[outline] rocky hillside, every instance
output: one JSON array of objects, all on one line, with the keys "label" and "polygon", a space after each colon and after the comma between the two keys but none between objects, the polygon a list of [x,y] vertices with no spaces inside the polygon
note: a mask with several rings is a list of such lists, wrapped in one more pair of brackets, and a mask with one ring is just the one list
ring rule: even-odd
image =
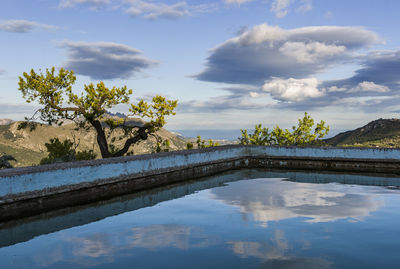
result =
[{"label": "rocky hillside", "polygon": [[[67,124],[59,127],[44,125],[38,125],[36,129],[32,132],[27,129],[21,130],[17,129],[19,122],[12,122],[4,125],[0,125],[0,153],[8,154],[13,156],[17,159],[18,163],[11,163],[15,166],[22,166],[35,165],[39,163],[40,159],[44,158],[47,154],[45,144],[51,138],[58,137],[60,140],[69,139],[73,140],[75,136],[75,141],[79,145],[78,150],[93,149],[100,156],[98,147],[96,141],[95,131],[74,130],[76,124]],[[170,132],[165,129],[161,129],[157,133],[161,138],[170,140],[171,150],[183,149],[186,148],[186,140]],[[155,148],[156,142],[155,138],[151,137],[149,139],[138,144],[133,147],[134,153],[137,154],[151,153]]]},{"label": "rocky hillside", "polygon": [[11,122],[15,122],[13,120],[9,119],[0,119],[0,125],[7,125],[13,123]]},{"label": "rocky hillside", "polygon": [[381,147],[400,147],[400,119],[379,119],[374,121],[373,121],[364,126],[354,130],[341,133],[331,138],[326,140],[327,143],[334,146],[358,146]]}]

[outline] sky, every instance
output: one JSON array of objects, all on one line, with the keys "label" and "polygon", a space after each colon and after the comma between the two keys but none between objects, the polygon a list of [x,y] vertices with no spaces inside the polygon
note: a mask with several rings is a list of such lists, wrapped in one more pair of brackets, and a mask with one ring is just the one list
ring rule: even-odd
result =
[{"label": "sky", "polygon": [[[202,0],[0,0],[0,118],[23,119],[40,107],[36,104],[27,104],[18,90],[18,77],[32,68],[37,71],[53,67],[73,70],[78,77],[73,90],[80,93],[86,83],[104,81],[107,86],[127,86],[133,90],[132,102],[159,94],[178,101],[177,115],[167,118],[167,129],[193,129],[236,129],[251,128],[256,124],[289,127],[307,112],[316,120],[323,120],[334,129],[353,129],[379,118],[397,118],[400,111],[400,38],[398,34],[400,1],[392,0]],[[112,112],[128,112],[128,106],[118,106]]]}]

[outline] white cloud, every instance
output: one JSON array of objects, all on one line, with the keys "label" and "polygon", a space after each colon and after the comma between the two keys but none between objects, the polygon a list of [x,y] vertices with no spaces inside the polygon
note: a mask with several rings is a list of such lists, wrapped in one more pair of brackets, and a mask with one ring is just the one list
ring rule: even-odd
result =
[{"label": "white cloud", "polygon": [[363,81],[365,82],[360,82],[357,86],[349,90],[349,93],[363,93],[367,92],[384,93],[389,91],[389,89],[387,86],[375,84],[374,82],[368,81]]},{"label": "white cloud", "polygon": [[223,45],[229,42],[238,43],[242,45],[253,45],[264,44],[273,47],[276,42],[283,41],[308,43],[316,42],[338,46],[353,47],[357,47],[381,43],[382,41],[377,34],[361,27],[341,26],[311,26],[291,29],[287,30],[279,27],[280,26],[272,26],[265,23],[263,24],[257,25],[250,29],[241,33],[239,36],[225,42]]},{"label": "white cloud", "polygon": [[284,40],[288,38],[288,31],[281,28],[277,26],[272,26],[265,24],[260,24],[262,25],[257,25],[247,31],[242,32],[239,36],[227,41],[223,45],[229,42],[237,43],[243,46],[256,45],[266,43],[272,48],[275,41],[280,41]]},{"label": "white cloud", "polygon": [[284,101],[301,101],[310,98],[314,98],[323,96],[325,94],[320,90],[318,88],[318,82],[316,78],[296,79],[292,78],[288,79],[274,78],[266,83],[262,86],[263,91],[270,93],[273,98],[277,100]]},{"label": "white cloud", "polygon": [[290,6],[296,3],[298,3],[296,11],[299,12],[306,12],[311,10],[312,8],[312,0],[274,0],[271,5],[270,11],[274,13],[276,17],[281,18],[285,17],[288,14]]},{"label": "white cloud", "polygon": [[31,21],[25,20],[6,20],[8,21],[4,21],[0,22],[0,31],[3,31],[17,33],[26,33],[34,31],[35,29],[44,30],[53,30],[58,29],[58,27],[50,25],[38,23],[38,22]]},{"label": "white cloud", "polygon": [[227,83],[260,85],[273,77],[292,78],[302,78],[310,76],[322,71],[336,63],[351,59],[351,52],[381,42],[377,34],[359,27],[327,26],[305,27],[285,30],[277,26],[262,24],[254,27],[223,43],[210,51],[211,55],[207,58],[206,69],[196,77],[201,80]]},{"label": "white cloud", "polygon": [[134,17],[141,17],[145,19],[152,20],[161,18],[166,19],[175,19],[186,16],[190,16],[196,14],[208,12],[212,11],[216,9],[216,4],[211,4],[189,5],[186,1],[182,1],[176,2],[172,4],[168,4],[161,2],[138,0],[126,0],[122,1],[127,5],[125,12]]},{"label": "white cloud", "polygon": [[109,42],[76,42],[66,41],[61,44],[61,46],[67,48],[69,54],[65,67],[73,70],[78,74],[89,76],[93,79],[103,79],[128,78],[145,68],[157,63],[156,61],[144,57],[140,51],[127,45]]},{"label": "white cloud", "polygon": [[287,15],[289,5],[294,1],[292,0],[276,0],[272,3],[270,11],[274,13],[275,13],[276,17],[281,18]]},{"label": "white cloud", "polygon": [[312,0],[301,0],[301,4],[297,10],[297,11],[302,12],[306,12],[312,10],[313,6],[312,8]]},{"label": "white cloud", "polygon": [[234,4],[239,5],[250,2],[255,1],[253,0],[225,0],[223,1],[227,4]]},{"label": "white cloud", "polygon": [[92,8],[97,8],[105,6],[111,3],[111,0],[61,0],[59,4],[59,7],[62,8],[69,8],[73,7],[77,5],[86,5]]},{"label": "white cloud", "polygon": [[185,1],[179,1],[171,3],[165,3],[165,1],[145,0],[120,0],[116,1],[108,0],[61,0],[59,6],[61,8],[69,8],[80,5],[86,6],[95,10],[102,7],[109,6],[114,9],[121,10],[134,17],[139,17],[150,20],[153,20],[161,18],[166,19],[174,19],[186,16],[190,16],[195,14],[199,14],[213,11],[217,9],[218,5],[217,3],[211,3],[194,5],[190,5]]},{"label": "white cloud", "polygon": [[329,86],[328,90],[327,88],[328,92],[346,92],[348,89],[344,87],[331,86],[330,88]]},{"label": "white cloud", "polygon": [[316,62],[324,58],[332,57],[336,56],[341,55],[346,51],[346,46],[329,45],[319,42],[312,42],[308,43],[300,42],[287,42],[278,50],[283,54],[294,59],[300,63],[311,63]]},{"label": "white cloud", "polygon": [[138,0],[126,0],[125,2],[130,5],[126,11],[129,14],[135,17],[141,16],[146,19],[169,18],[169,19],[173,18],[177,18],[185,16],[190,15],[189,7],[187,3],[183,1],[168,5],[168,4],[157,2],[153,2]]}]

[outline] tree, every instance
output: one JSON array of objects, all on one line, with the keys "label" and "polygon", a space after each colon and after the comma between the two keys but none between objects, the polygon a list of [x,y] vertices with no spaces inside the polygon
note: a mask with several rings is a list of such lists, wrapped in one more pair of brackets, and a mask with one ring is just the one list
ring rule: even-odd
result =
[{"label": "tree", "polygon": [[316,126],[313,130],[314,121],[311,117],[306,111],[303,118],[298,120],[298,125],[292,127],[292,131],[285,129],[284,130],[278,126],[277,126],[270,132],[268,128],[263,127],[259,124],[255,126],[254,134],[249,134],[248,130],[241,130],[242,135],[239,139],[240,144],[249,145],[278,145],[282,146],[295,145],[301,146],[310,145],[316,145],[321,144],[321,140],[329,131],[330,126],[326,126],[324,121],[322,121],[316,125]]},{"label": "tree", "polygon": [[[169,115],[175,115],[174,109],[177,107],[177,100],[168,100],[164,97],[160,96],[153,97],[150,104],[141,99],[137,104],[130,104],[130,96],[133,92],[125,86],[109,88],[103,83],[84,85],[83,93],[79,95],[72,92],[72,87],[76,80],[74,72],[61,68],[56,75],[54,67],[44,73],[37,73],[32,69],[29,74],[25,72],[22,77],[19,77],[19,89],[28,103],[36,101],[43,107],[37,111],[32,117],[25,122],[21,127],[30,127],[34,126],[34,121],[38,114],[40,120],[47,122],[49,124],[62,124],[64,120],[74,120],[78,128],[94,129],[97,135],[97,143],[103,158],[122,156],[128,152],[130,147],[135,144],[147,139],[149,135],[153,135],[158,130],[165,125],[165,117]],[[107,117],[107,111],[118,104],[126,104],[130,105],[129,111],[132,113],[125,118],[115,118]],[[130,125],[128,116],[137,116],[148,119],[142,126]],[[122,146],[118,147],[115,141],[122,141]],[[116,133],[119,137],[111,136]]]},{"label": "tree", "polygon": [[13,166],[8,162],[13,161],[17,161],[13,156],[2,153],[4,154],[1,156],[0,157],[0,169],[8,168],[12,168]]},{"label": "tree", "polygon": [[40,160],[40,165],[61,162],[66,162],[84,160],[92,160],[96,158],[96,155],[93,150],[76,151],[79,144],[75,143],[75,137],[73,141],[67,139],[61,142],[58,138],[52,138],[48,143],[44,143],[48,153],[48,156]]},{"label": "tree", "polygon": [[206,144],[207,141],[202,139],[201,136],[197,136],[196,145],[197,143],[197,148],[203,148],[214,147],[219,146],[219,143],[217,142],[215,142],[211,139],[208,140],[208,144]]}]

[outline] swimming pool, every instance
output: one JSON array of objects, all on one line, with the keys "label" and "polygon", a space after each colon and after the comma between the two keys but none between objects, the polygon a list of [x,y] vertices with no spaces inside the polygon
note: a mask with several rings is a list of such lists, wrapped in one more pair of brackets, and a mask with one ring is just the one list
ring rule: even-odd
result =
[{"label": "swimming pool", "polygon": [[257,170],[238,170],[205,179],[134,194],[75,208],[69,208],[21,221],[0,225],[0,268],[398,268],[400,260],[400,179],[376,176]]}]

